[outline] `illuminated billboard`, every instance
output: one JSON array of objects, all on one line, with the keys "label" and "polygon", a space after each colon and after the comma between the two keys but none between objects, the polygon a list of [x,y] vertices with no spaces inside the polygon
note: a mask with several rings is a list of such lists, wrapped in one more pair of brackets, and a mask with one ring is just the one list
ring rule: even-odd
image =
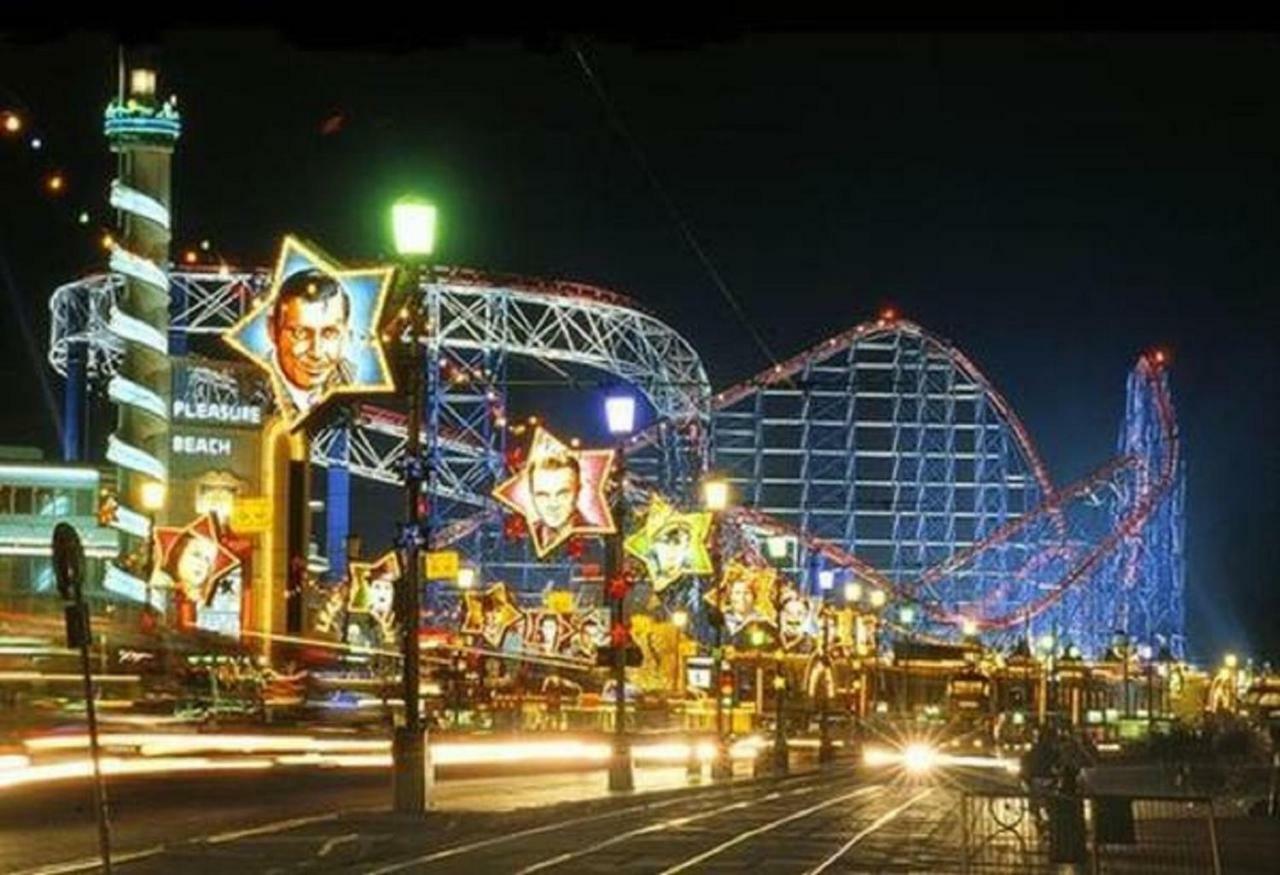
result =
[{"label": "illuminated billboard", "polygon": [[719,583],[704,596],[705,601],[715,606],[719,600],[727,629],[731,635],[735,635],[749,625],[756,624],[776,625],[776,605],[777,571],[770,567],[751,567],[732,560],[726,567]]},{"label": "illuminated billboard", "polygon": [[507,634],[523,617],[522,613],[511,601],[504,583],[495,583],[482,593],[466,592],[463,597],[464,612],[460,630],[463,634],[478,636],[493,649],[501,649]]},{"label": "illuminated billboard", "polygon": [[655,496],[650,503],[642,528],[625,540],[625,550],[645,564],[654,592],[660,592],[684,575],[710,575],[713,571],[707,543],[711,525],[711,514],[707,512],[682,513],[660,497]]},{"label": "illuminated billboard", "polygon": [[155,527],[153,534],[154,568],[150,586],[163,590],[171,590],[193,605],[212,606],[220,583],[240,566],[240,558],[224,543],[224,535],[213,513],[204,513],[184,527]]},{"label": "illuminated billboard", "polygon": [[573,450],[540,426],[534,434],[526,462],[515,474],[494,489],[493,496],[503,505],[524,517],[537,555],[542,558],[575,534],[610,534],[616,531],[605,493],[614,458],[614,450]]},{"label": "illuminated billboard", "polygon": [[277,408],[291,429],[301,424],[311,412],[335,394],[392,391],[394,387],[378,331],[393,272],[391,267],[347,270],[298,239],[288,235],[283,242],[268,294],[238,323],[225,333],[224,340],[269,375]]},{"label": "illuminated billboard", "polygon": [[395,612],[395,587],[402,573],[397,552],[391,551],[373,562],[349,561],[349,581],[346,605],[347,617],[347,643],[357,646],[373,648],[394,646],[398,630]]}]

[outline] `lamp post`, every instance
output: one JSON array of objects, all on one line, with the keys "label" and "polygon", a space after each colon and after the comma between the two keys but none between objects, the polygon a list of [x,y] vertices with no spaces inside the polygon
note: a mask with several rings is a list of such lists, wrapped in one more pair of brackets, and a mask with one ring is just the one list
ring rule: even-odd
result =
[{"label": "lamp post", "polygon": [[[773,765],[775,774],[784,775],[789,772],[789,758],[785,727],[785,717],[784,702],[786,690],[785,665],[782,636],[783,612],[782,587],[775,579],[775,611],[776,666],[773,685],[775,697],[775,735],[773,751]],[[766,551],[769,557],[775,564],[786,563],[790,553],[791,539],[781,535],[775,535],[766,539]]]},{"label": "lamp post", "polygon": [[402,680],[405,715],[403,725],[396,727],[393,742],[393,785],[394,807],[397,813],[420,815],[426,811],[427,773],[425,729],[420,711],[420,663],[419,636],[421,587],[420,546],[429,546],[429,531],[422,518],[420,500],[424,478],[430,488],[429,462],[423,463],[421,430],[425,399],[425,334],[429,331],[417,285],[435,245],[436,211],[432,205],[413,198],[402,198],[393,205],[391,215],[394,243],[400,262],[400,277],[406,297],[411,335],[410,376],[410,401],[405,452],[405,496],[406,522],[401,540],[406,561],[400,589]]},{"label": "lamp post", "polygon": [[834,749],[830,735],[829,724],[829,699],[834,680],[830,657],[830,638],[831,610],[827,600],[827,592],[824,588],[821,611],[822,625],[822,657],[825,674],[822,684],[819,715],[819,763],[830,763],[834,758]]},{"label": "lamp post", "polygon": [[725,722],[724,700],[728,693],[723,682],[724,670],[724,637],[723,590],[720,584],[720,514],[728,507],[729,493],[729,483],[724,479],[712,478],[703,482],[703,507],[713,515],[710,537],[712,568],[712,583],[714,587],[715,599],[713,670],[713,690],[715,699],[716,748],[711,770],[712,780],[724,780],[732,777],[732,765]]},{"label": "lamp post", "polygon": [[[625,438],[633,431],[635,419],[635,397],[624,392],[614,391],[605,398],[605,409],[608,431],[618,442],[617,453],[618,486],[614,500],[616,532],[606,543],[606,586],[610,587],[624,575],[624,516],[626,511],[625,490]],[[612,638],[614,697],[614,737],[609,769],[609,791],[631,791],[634,786],[630,746],[625,727],[626,701],[626,656],[630,636],[615,634]],[[626,630],[625,590],[611,597],[611,630]]]}]

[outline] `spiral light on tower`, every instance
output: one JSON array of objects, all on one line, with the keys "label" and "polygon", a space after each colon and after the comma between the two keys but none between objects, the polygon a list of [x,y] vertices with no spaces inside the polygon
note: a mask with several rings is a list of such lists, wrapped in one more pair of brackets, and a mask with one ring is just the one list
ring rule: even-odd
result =
[{"label": "spiral light on tower", "polygon": [[108,440],[107,459],[120,467],[117,528],[140,539],[148,536],[150,525],[147,516],[140,512],[144,484],[167,481],[171,376],[168,342],[169,302],[168,252],[170,240],[170,184],[172,151],[182,128],[174,96],[162,103],[157,101],[155,71],[135,68],[130,74],[128,90],[107,106],[103,126],[112,151],[119,155],[118,174],[110,189],[110,205],[120,212],[121,229],[111,248],[110,268],[124,277],[123,287],[110,312],[109,330],[120,340],[124,353],[117,372],[111,379],[107,392],[119,411],[117,428]]}]

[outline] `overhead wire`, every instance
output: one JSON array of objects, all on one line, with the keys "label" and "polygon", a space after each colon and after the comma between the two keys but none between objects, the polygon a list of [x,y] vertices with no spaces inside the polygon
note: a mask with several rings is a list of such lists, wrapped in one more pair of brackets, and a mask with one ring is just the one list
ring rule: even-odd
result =
[{"label": "overhead wire", "polygon": [[569,38],[568,43],[588,84],[600,102],[613,129],[626,146],[682,237],[709,276],[713,284],[759,349],[773,366],[780,362],[763,336],[750,319],[737,296],[731,290],[721,274],[695,235],[689,223],[663,185],[618,112],[599,78],[591,66],[582,47],[577,39]]}]

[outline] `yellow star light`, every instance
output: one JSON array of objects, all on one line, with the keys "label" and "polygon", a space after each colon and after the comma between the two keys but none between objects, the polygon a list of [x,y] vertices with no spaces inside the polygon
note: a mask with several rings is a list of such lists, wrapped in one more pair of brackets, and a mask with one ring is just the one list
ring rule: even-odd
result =
[{"label": "yellow star light", "polygon": [[483,593],[464,592],[464,616],[460,632],[464,634],[479,636],[493,648],[499,649],[508,630],[522,618],[522,613],[510,600],[505,583],[496,583]]},{"label": "yellow star light", "polygon": [[713,516],[708,512],[681,513],[661,497],[655,496],[650,503],[642,528],[628,537],[625,542],[625,550],[644,564],[655,592],[660,592],[683,576],[712,574],[713,568],[707,544]]},{"label": "yellow star light", "polygon": [[717,585],[709,590],[703,599],[710,604],[721,607],[729,632],[734,635],[750,624],[776,626],[777,572],[775,568],[747,566],[734,559],[727,564]]}]

